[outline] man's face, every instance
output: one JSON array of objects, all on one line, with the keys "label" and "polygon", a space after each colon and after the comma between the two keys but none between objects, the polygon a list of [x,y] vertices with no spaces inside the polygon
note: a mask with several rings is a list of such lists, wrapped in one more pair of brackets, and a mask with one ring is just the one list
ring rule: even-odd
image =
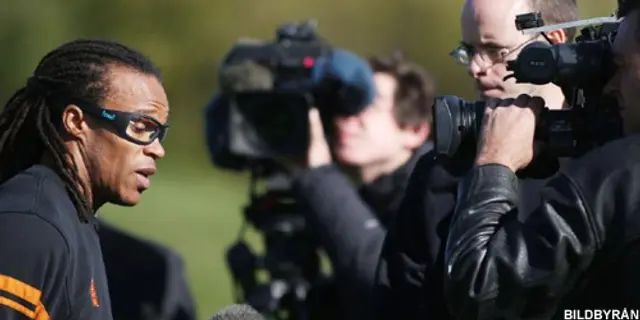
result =
[{"label": "man's face", "polygon": [[630,134],[640,132],[640,51],[638,27],[639,14],[640,10],[635,10],[621,22],[613,47],[614,57],[617,67],[616,73],[607,86],[607,91],[616,95],[622,108],[622,116],[624,120],[625,132]]},{"label": "man's face", "polygon": [[[150,186],[150,176],[156,172],[156,160],[164,157],[165,151],[159,140],[155,139],[151,144],[143,145],[132,142],[122,137],[120,133],[109,122],[99,121],[98,117],[88,117],[87,121],[91,130],[87,130],[85,148],[87,168],[92,185],[94,196],[103,201],[123,205],[135,205],[140,201],[141,193]],[[168,102],[166,94],[162,85],[155,77],[128,70],[123,68],[112,68],[108,82],[111,89],[110,93],[100,107],[107,109],[142,114],[162,124],[166,124],[168,117]],[[152,127],[150,121],[131,121],[128,131],[130,136],[144,137]]]},{"label": "man's face", "polygon": [[375,73],[374,80],[377,92],[374,101],[360,113],[353,116],[335,118],[335,127],[336,143],[334,150],[339,162],[349,165],[359,167],[376,163],[383,163],[407,152],[406,137],[408,133],[399,126],[394,115],[395,102],[394,101],[397,83],[393,77],[384,73]]},{"label": "man's face", "polygon": [[475,79],[477,92],[484,98],[503,98],[514,97],[524,93],[535,93],[536,86],[529,84],[516,84],[513,78],[506,81],[502,81],[509,73],[506,69],[506,61],[515,59],[523,47],[535,39],[530,35],[524,35],[516,29],[515,21],[516,15],[527,13],[531,11],[528,0],[467,0],[463,8],[461,19],[463,44],[470,49],[473,54],[468,69],[469,74]]}]

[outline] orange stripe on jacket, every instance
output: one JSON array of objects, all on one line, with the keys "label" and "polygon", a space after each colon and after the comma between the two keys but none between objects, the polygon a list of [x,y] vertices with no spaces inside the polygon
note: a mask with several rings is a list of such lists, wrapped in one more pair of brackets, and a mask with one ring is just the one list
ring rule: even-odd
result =
[{"label": "orange stripe on jacket", "polygon": [[5,291],[26,301],[36,306],[35,311],[31,310],[18,302],[5,297],[0,297],[0,305],[3,305],[15,310],[34,320],[50,320],[50,317],[44,305],[41,301],[42,294],[40,290],[17,279],[0,274],[0,291]]}]

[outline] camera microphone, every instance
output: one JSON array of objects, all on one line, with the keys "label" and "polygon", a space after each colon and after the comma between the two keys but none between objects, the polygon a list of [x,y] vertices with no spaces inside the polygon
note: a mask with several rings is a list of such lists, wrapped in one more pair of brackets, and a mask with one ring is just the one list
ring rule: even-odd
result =
[{"label": "camera microphone", "polygon": [[227,307],[217,312],[210,320],[266,320],[266,318],[264,317],[252,307],[246,304],[234,304]]},{"label": "camera microphone", "polygon": [[373,71],[366,60],[347,50],[339,49],[334,49],[331,54],[318,60],[316,65],[313,70],[312,78],[317,87],[322,93],[319,97],[318,107],[325,109],[338,107],[336,111],[340,114],[352,115],[360,112],[366,108],[373,100],[376,93],[375,84],[373,80]]}]

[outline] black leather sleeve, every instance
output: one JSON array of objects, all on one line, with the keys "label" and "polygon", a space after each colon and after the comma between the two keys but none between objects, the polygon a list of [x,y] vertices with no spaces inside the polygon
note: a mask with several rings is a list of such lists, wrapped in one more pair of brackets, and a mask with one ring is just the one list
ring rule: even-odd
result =
[{"label": "black leather sleeve", "polygon": [[555,312],[560,299],[582,274],[592,259],[598,240],[588,211],[577,187],[566,175],[560,174],[551,179],[541,191],[541,204],[523,223],[517,219],[518,201],[518,184],[516,176],[509,168],[499,165],[487,165],[474,168],[459,185],[458,202],[451,225],[445,253],[445,289],[450,310],[456,319],[496,319],[501,318],[522,319],[546,317]]}]

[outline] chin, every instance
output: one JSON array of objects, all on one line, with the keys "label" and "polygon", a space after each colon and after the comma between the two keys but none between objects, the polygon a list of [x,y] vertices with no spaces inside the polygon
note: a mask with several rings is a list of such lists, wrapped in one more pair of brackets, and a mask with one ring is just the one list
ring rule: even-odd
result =
[{"label": "chin", "polygon": [[366,162],[366,158],[362,157],[362,153],[356,152],[343,152],[337,151],[336,156],[337,161],[343,164],[351,166],[358,166],[362,165]]},{"label": "chin", "polygon": [[137,191],[131,191],[124,193],[120,194],[115,201],[110,201],[114,204],[121,206],[125,206],[129,207],[137,205],[140,202],[141,198],[141,192],[136,190]]}]

